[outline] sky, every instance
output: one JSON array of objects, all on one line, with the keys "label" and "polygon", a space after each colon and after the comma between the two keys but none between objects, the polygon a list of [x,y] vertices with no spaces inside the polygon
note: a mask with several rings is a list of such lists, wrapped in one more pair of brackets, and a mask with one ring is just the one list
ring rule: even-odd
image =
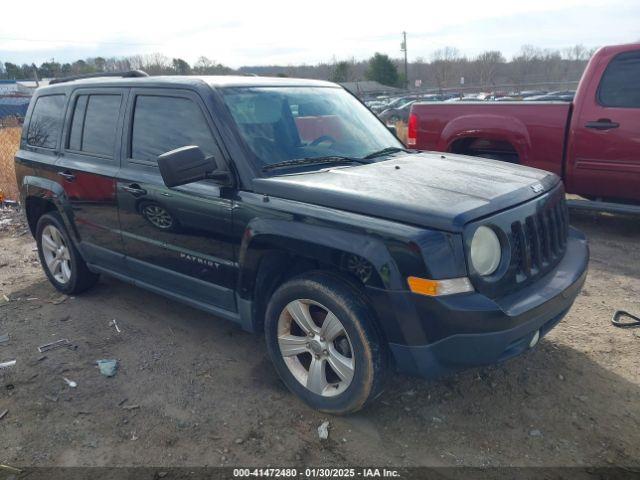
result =
[{"label": "sky", "polygon": [[501,50],[508,59],[526,43],[543,48],[560,49],[578,44],[590,47],[640,41],[640,0],[499,0],[415,1],[283,0],[201,1],[159,2],[112,0],[108,2],[85,0],[30,1],[28,9],[23,2],[9,0],[3,5],[0,20],[0,62],[39,63],[53,59],[62,63],[95,56],[111,57],[159,52],[171,58],[180,57],[193,64],[200,55],[235,68],[242,66],[313,64],[345,59],[367,59],[376,51],[400,58],[401,33],[406,30],[409,61],[421,57],[428,60],[435,50],[451,45],[470,58],[485,50]]}]

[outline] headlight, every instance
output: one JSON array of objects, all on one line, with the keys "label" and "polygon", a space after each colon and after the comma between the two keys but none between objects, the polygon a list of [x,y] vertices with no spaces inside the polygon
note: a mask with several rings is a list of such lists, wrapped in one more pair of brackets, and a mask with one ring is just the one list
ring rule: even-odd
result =
[{"label": "headlight", "polygon": [[475,232],[472,239],[471,246],[470,259],[474,269],[477,273],[483,276],[489,275],[495,272],[500,263],[501,257],[501,249],[500,242],[496,234],[491,228],[484,226],[480,226]]}]

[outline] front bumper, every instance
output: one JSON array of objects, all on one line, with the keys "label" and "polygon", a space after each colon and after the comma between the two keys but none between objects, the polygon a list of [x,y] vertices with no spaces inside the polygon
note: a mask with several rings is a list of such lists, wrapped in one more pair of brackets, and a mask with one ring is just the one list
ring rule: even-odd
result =
[{"label": "front bumper", "polygon": [[585,236],[571,228],[565,255],[556,268],[533,284],[522,290],[499,299],[492,300],[478,293],[463,294],[436,298],[420,296],[407,292],[395,292],[387,299],[389,304],[385,309],[380,302],[380,295],[374,295],[374,305],[396,316],[396,322],[383,322],[392,354],[400,371],[425,377],[432,377],[467,367],[500,362],[517,355],[526,350],[536,333],[541,337],[548,333],[567,313],[581,289],[586,278],[589,253]]}]

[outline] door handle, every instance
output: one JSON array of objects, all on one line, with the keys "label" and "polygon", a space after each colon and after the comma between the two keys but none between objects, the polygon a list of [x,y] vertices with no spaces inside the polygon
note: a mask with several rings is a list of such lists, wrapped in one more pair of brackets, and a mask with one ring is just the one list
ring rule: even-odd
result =
[{"label": "door handle", "polygon": [[59,171],[58,174],[58,175],[62,177],[67,181],[71,182],[75,180],[75,175],[69,171],[67,170],[63,171]]},{"label": "door handle", "polygon": [[139,186],[139,185],[134,183],[127,186],[123,186],[120,188],[125,191],[132,194],[132,195],[137,196],[146,195],[147,191]]},{"label": "door handle", "polygon": [[585,127],[598,130],[606,130],[616,128],[618,128],[620,124],[616,122],[613,122],[609,119],[599,119],[596,121],[590,121],[585,124]]}]

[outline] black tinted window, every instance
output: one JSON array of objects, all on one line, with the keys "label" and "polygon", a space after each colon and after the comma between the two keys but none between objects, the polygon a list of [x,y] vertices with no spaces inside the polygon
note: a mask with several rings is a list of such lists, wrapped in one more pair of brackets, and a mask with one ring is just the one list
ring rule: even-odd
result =
[{"label": "black tinted window", "polygon": [[50,95],[39,97],[36,101],[31,117],[27,134],[27,142],[29,145],[48,148],[55,148],[61,130],[65,100],[65,95]]},{"label": "black tinted window", "polygon": [[177,148],[189,145],[195,145],[200,147],[206,155],[213,155],[216,151],[216,146],[202,111],[193,101],[185,98],[154,96],[138,96],[135,105],[131,146],[131,157],[135,159],[156,161],[158,155]]},{"label": "black tinted window", "polygon": [[607,67],[601,81],[599,89],[599,101],[603,106],[616,107],[640,107],[640,52],[627,52],[616,56]]},{"label": "black tinted window", "polygon": [[82,135],[82,131],[88,97],[87,95],[82,95],[77,97],[73,115],[68,148],[74,150],[81,150]]},{"label": "black tinted window", "polygon": [[114,151],[116,130],[120,104],[121,95],[111,95],[97,94],[95,95],[82,95],[78,97],[74,110],[69,141],[69,148],[89,153],[112,156]]}]

